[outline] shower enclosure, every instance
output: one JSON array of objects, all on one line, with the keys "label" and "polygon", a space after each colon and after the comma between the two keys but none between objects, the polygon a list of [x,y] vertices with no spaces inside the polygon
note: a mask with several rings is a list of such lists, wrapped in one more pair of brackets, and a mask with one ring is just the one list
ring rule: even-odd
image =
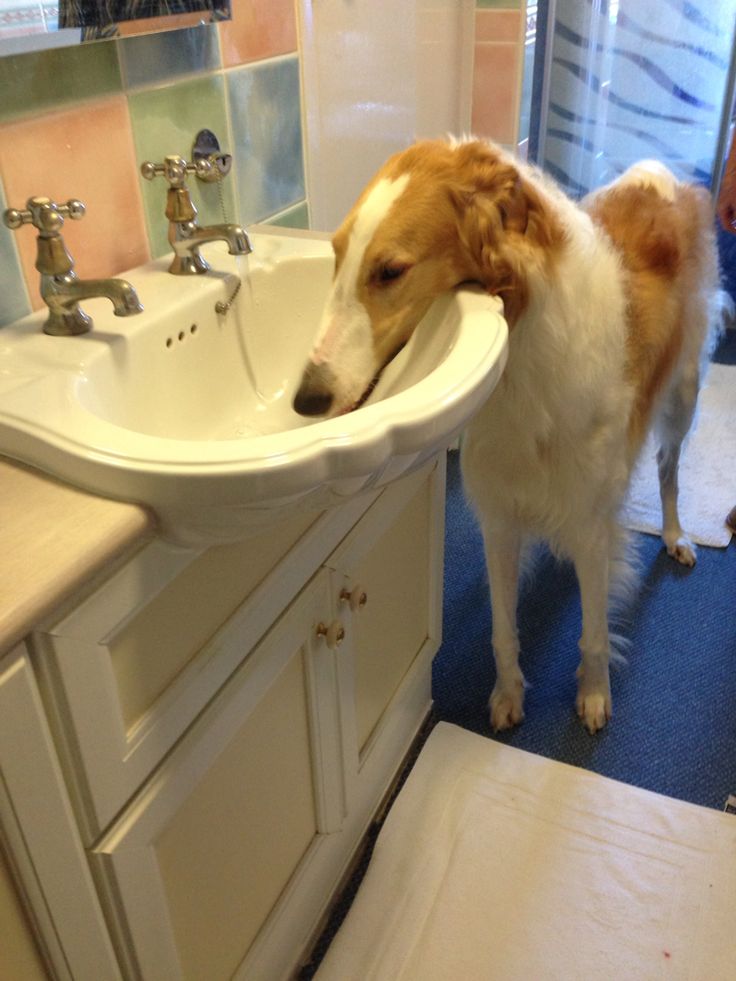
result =
[{"label": "shower enclosure", "polygon": [[666,163],[678,176],[716,188],[729,132],[734,97],[736,0],[541,0],[537,5],[537,27],[533,84],[530,95],[529,155],[576,197],[613,179],[635,161],[652,156]]}]

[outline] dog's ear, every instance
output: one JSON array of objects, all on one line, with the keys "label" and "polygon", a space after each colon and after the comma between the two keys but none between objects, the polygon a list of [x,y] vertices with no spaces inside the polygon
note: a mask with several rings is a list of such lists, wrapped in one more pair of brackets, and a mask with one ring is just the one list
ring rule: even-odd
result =
[{"label": "dog's ear", "polygon": [[522,232],[526,231],[528,210],[525,189],[518,171],[511,165],[498,157],[487,147],[480,143],[470,143],[462,146],[456,150],[457,160],[455,179],[450,185],[450,194],[457,210],[461,213],[475,206],[486,207],[491,204],[498,215],[504,230]]},{"label": "dog's ear", "polygon": [[559,223],[553,216],[548,205],[544,200],[534,183],[517,174],[515,180],[507,182],[497,202],[504,229],[508,232],[516,232],[524,235],[530,246],[553,250],[563,242],[565,235]]},{"label": "dog's ear", "polygon": [[529,222],[529,208],[524,186],[516,169],[484,153],[473,156],[461,173],[463,178],[450,190],[457,217],[458,236],[467,262],[468,278],[479,281],[491,294],[501,296],[508,325],[512,327],[521,315],[528,301],[528,287],[522,256],[517,254],[522,249]]},{"label": "dog's ear", "polygon": [[476,195],[466,203],[466,207],[458,217],[458,235],[467,259],[468,269],[468,278],[476,280],[491,294],[500,296],[504,303],[505,316],[511,328],[523,312],[528,301],[528,286],[523,257],[525,250],[521,249],[511,241],[518,236],[506,234],[510,229],[507,223],[515,223],[520,230],[524,219],[521,211],[509,211],[504,217],[495,203],[481,195]]},{"label": "dog's ear", "polygon": [[512,231],[522,234],[527,231],[529,216],[529,200],[520,177],[516,176],[509,191],[499,199],[498,206],[503,226],[506,231]]}]

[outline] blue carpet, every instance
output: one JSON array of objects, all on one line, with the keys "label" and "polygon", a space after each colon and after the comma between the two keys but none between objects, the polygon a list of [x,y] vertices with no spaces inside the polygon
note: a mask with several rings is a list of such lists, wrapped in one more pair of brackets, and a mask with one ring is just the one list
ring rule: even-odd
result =
[{"label": "blue carpet", "polygon": [[[579,659],[580,607],[574,569],[543,555],[532,580],[521,591],[518,616],[522,649],[521,666],[530,685],[525,702],[526,720],[512,732],[492,736],[486,704],[495,679],[490,643],[491,617],[481,535],[463,495],[456,452],[450,454],[448,473],[443,644],[434,662],[433,691],[437,718],[534,753],[582,767],[636,786],[702,805],[722,808],[729,793],[736,793],[736,544],[724,549],[699,548],[697,566],[690,571],[671,561],[657,537],[636,534],[641,571],[641,584],[624,611],[622,632],[631,642],[627,665],[612,668],[613,720],[603,732],[591,737],[574,714],[575,672]],[[730,332],[715,359],[736,364],[736,332]]]}]

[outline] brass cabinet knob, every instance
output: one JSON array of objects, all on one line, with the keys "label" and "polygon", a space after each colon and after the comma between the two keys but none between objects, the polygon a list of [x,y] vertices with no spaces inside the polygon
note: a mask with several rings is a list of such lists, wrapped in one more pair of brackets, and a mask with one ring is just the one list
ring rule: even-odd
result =
[{"label": "brass cabinet knob", "polygon": [[358,584],[350,590],[343,588],[340,593],[340,600],[349,604],[351,611],[355,612],[365,607],[367,603],[368,599],[367,593],[362,586]]},{"label": "brass cabinet knob", "polygon": [[333,620],[328,626],[321,622],[316,626],[316,635],[319,637],[324,637],[327,647],[333,650],[340,646],[345,637],[345,630],[342,624],[339,620]]}]

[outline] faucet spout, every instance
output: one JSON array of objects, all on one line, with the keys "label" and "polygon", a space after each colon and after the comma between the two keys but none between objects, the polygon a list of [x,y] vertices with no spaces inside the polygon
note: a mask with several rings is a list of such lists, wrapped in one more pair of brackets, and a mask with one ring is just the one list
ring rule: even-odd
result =
[{"label": "faucet spout", "polygon": [[72,270],[67,274],[54,276],[42,275],[41,294],[49,309],[49,317],[44,326],[44,332],[57,336],[66,336],[84,333],[92,329],[92,320],[79,306],[80,301],[98,297],[105,297],[112,302],[114,314],[118,316],[129,316],[142,312],[143,307],[133,286],[125,280],[116,278],[89,280],[79,279]]},{"label": "faucet spout", "polygon": [[220,224],[210,226],[198,227],[192,234],[191,238],[185,239],[184,243],[192,243],[197,246],[210,242],[222,240],[228,244],[228,250],[231,255],[244,255],[252,252],[252,247],[248,234],[239,224]]},{"label": "faucet spout", "polygon": [[169,240],[175,255],[169,271],[178,275],[190,275],[194,273],[205,273],[210,267],[199,251],[201,246],[214,241],[226,241],[230,255],[246,255],[252,252],[252,245],[245,229],[238,224],[219,224],[207,226],[200,226],[194,220],[186,222],[170,223]]}]

